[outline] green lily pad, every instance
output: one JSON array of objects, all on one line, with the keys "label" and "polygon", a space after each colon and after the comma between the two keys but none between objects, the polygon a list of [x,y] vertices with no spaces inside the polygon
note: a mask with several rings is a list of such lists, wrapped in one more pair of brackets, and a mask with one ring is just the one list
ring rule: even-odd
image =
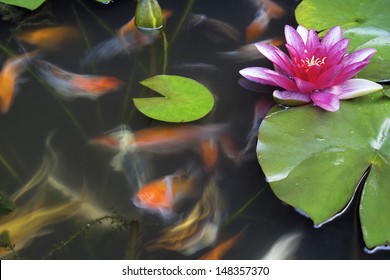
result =
[{"label": "green lily pad", "polygon": [[336,25],[340,25],[345,30],[360,26],[370,26],[379,28],[390,31],[390,6],[388,0],[345,0],[341,1],[337,0],[303,0],[298,6],[295,12],[295,15],[298,23],[308,28],[312,28],[318,31],[328,30],[329,29]]},{"label": "green lily pad", "polygon": [[339,112],[327,112],[313,106],[304,106],[271,111],[262,123],[259,129],[259,137],[257,151],[259,162],[273,191],[279,199],[307,214],[317,226],[331,219],[345,208],[354,196],[356,189],[365,173],[369,170],[360,201],[360,214],[362,231],[366,246],[370,248],[377,246],[390,244],[390,175],[390,100],[386,97],[379,93],[347,101],[342,101]]},{"label": "green lily pad", "polygon": [[27,0],[29,1],[23,0],[1,0],[0,2],[7,4],[24,8],[32,10],[36,9],[42,4],[46,1],[44,0]]},{"label": "green lily pad", "polygon": [[202,118],[211,111],[214,105],[214,98],[210,91],[203,85],[192,79],[180,76],[168,75],[157,75],[140,82],[144,86],[157,92],[165,97],[133,98],[134,103],[137,109],[147,116],[157,120],[169,122],[190,122]]},{"label": "green lily pad", "polygon": [[383,29],[370,26],[361,26],[363,27],[358,27],[349,29],[343,32],[343,37],[351,39],[348,48],[348,52],[354,51],[356,49],[360,46],[373,39],[376,38],[384,36],[389,36],[390,32],[386,30]]},{"label": "green lily pad", "polygon": [[375,48],[377,51],[375,55],[371,58],[370,63],[363,71],[359,72],[357,76],[359,77],[376,81],[386,80],[390,80],[390,35],[386,36],[383,36],[375,38],[371,40],[364,44],[360,45],[357,49],[371,48]]}]

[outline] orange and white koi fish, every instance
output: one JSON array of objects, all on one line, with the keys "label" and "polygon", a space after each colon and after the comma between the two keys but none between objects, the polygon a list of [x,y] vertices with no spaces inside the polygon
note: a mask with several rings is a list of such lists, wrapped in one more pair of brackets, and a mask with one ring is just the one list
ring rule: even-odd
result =
[{"label": "orange and white koi fish", "polygon": [[82,97],[93,99],[95,99],[109,92],[116,91],[122,86],[123,82],[116,78],[109,76],[87,75],[82,75],[68,72],[48,62],[40,61],[42,60],[34,62],[45,81],[64,99],[72,99]]},{"label": "orange and white koi fish", "polygon": [[200,153],[202,157],[203,161],[203,165],[205,169],[207,172],[211,172],[214,168],[216,165],[218,158],[218,152],[219,154],[218,146],[216,140],[211,138],[212,139],[203,140],[200,144]]},{"label": "orange and white koi fish", "polygon": [[285,260],[294,259],[294,256],[301,242],[303,233],[301,232],[294,232],[288,233],[283,235],[277,239],[271,247],[260,259],[265,260]]},{"label": "orange and white koi fish", "polygon": [[[263,59],[264,57],[258,50],[254,43],[250,44],[249,44],[239,47],[237,50],[233,51],[223,52],[219,53],[221,54],[223,58],[231,59],[237,62],[245,62],[259,59]],[[262,43],[267,43],[272,45],[276,47],[278,47],[285,43],[285,41],[277,37],[260,41]]]},{"label": "orange and white koi fish", "polygon": [[240,32],[235,27],[230,24],[220,20],[210,18],[205,15],[197,14],[190,14],[188,18],[187,27],[189,29],[195,29],[200,31],[208,38],[213,41],[217,43],[222,43],[227,41],[240,42]]},{"label": "orange and white koi fish", "polygon": [[181,172],[176,172],[176,173],[154,180],[141,187],[132,200],[135,206],[144,209],[148,212],[159,214],[164,218],[169,219],[174,215],[173,209],[176,203],[181,199],[189,195],[194,187],[196,179],[195,179],[193,174],[184,174]]},{"label": "orange and white koi fish", "polygon": [[276,18],[282,17],[285,13],[285,11],[282,7],[270,0],[253,0],[254,4],[256,5],[257,9],[255,17],[246,30],[245,38],[247,43],[253,42],[254,41],[263,35],[268,26],[271,19]]},{"label": "orange and white koi fish", "polygon": [[57,50],[61,48],[61,46],[68,42],[76,40],[80,37],[80,32],[76,29],[72,27],[68,26],[60,26],[56,27],[49,27],[31,31],[25,31],[19,34],[17,37],[18,40],[35,46],[40,47],[51,50]]},{"label": "orange and white koi fish", "polygon": [[222,194],[216,185],[216,179],[214,175],[204,190],[202,197],[188,215],[184,218],[180,220],[175,224],[165,229],[161,236],[147,245],[147,249],[152,250],[171,250],[179,252],[186,255],[190,255],[195,253],[202,249],[213,245],[218,237],[219,227],[223,217],[226,205]]},{"label": "orange and white koi fish", "polygon": [[0,112],[4,114],[9,112],[14,100],[16,92],[16,87],[20,76],[26,69],[30,59],[38,53],[36,52],[31,52],[6,60],[0,73]]},{"label": "orange and white koi fish", "polygon": [[179,152],[185,149],[191,148],[204,140],[213,139],[218,139],[224,136],[227,132],[227,124],[211,124],[209,125],[191,125],[165,126],[155,127],[143,129],[133,132],[126,128],[122,127],[119,129],[113,131],[104,136],[95,138],[91,140],[91,143],[99,144],[105,146],[118,150],[122,147],[122,150],[132,151],[139,150],[161,153],[166,153]]},{"label": "orange and white koi fish", "polygon": [[[129,22],[122,26],[114,37],[100,43],[90,50],[85,56],[82,61],[82,66],[89,66],[95,63],[107,60],[112,58],[120,54],[129,54],[140,50],[146,46],[151,44],[158,38],[159,32],[155,31],[149,33],[145,33],[137,29],[135,22],[135,16]],[[163,17],[165,21],[171,16],[172,12],[168,10],[163,10]]]}]

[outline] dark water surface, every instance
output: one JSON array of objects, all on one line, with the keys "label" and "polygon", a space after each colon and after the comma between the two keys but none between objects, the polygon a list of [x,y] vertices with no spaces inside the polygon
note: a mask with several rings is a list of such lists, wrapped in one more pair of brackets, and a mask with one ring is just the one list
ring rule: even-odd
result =
[{"label": "dark water surface", "polygon": [[[32,231],[28,225],[32,220],[22,220],[26,230],[26,237],[36,237],[15,254],[9,254],[8,258],[36,259],[47,258],[64,259],[120,259],[129,258],[152,259],[197,259],[216,245],[245,229],[240,241],[223,256],[227,259],[261,259],[280,237],[295,233],[300,237],[286,247],[293,251],[284,258],[293,259],[390,259],[390,251],[380,251],[373,254],[365,253],[355,204],[343,215],[318,229],[314,229],[311,221],[277,199],[266,182],[252,147],[250,156],[238,164],[222,153],[216,166],[217,182],[227,206],[222,214],[225,219],[220,226],[217,238],[213,244],[190,255],[168,250],[146,250],[145,246],[160,236],[163,229],[173,224],[174,220],[165,220],[136,208],[131,200],[134,193],[128,179],[133,175],[131,170],[126,173],[113,171],[110,162],[114,153],[89,144],[87,140],[100,136],[124,123],[134,131],[166,124],[148,118],[135,109],[131,97],[152,96],[138,82],[162,72],[163,46],[161,39],[131,55],[116,56],[109,60],[82,69],[80,62],[89,48],[113,36],[117,30],[134,16],[136,1],[118,0],[108,5],[100,5],[92,1],[50,1],[46,12],[19,27],[24,29],[53,25],[71,25],[82,31],[84,36],[79,40],[58,50],[45,52],[41,58],[73,73],[107,75],[114,76],[126,83],[119,91],[106,94],[96,100],[85,99],[63,100],[36,78],[37,73],[32,69],[24,74],[14,103],[9,113],[0,116],[0,190],[9,197],[28,182],[42,165],[44,155],[56,156],[45,168],[69,191],[61,194],[51,188],[53,182],[39,183],[18,206],[36,210],[34,202],[46,201],[50,204],[79,197],[89,201],[84,214],[76,214],[61,222]],[[227,38],[217,43],[210,30],[202,28],[189,28],[175,34],[189,1],[159,0],[162,8],[172,10],[172,15],[165,24],[168,42],[176,36],[169,46],[167,74],[180,75],[194,79],[207,87],[216,97],[215,109],[204,118],[191,124],[203,125],[229,123],[229,134],[238,150],[246,146],[246,137],[252,125],[254,106],[259,98],[270,98],[271,90],[261,89],[264,93],[252,92],[239,85],[239,70],[249,66],[269,65],[265,60],[238,61],[222,53],[235,50],[244,44],[245,30],[254,17],[255,10],[248,0],[195,0],[190,12],[229,23],[240,31],[239,42]],[[196,166],[201,164],[199,153],[193,148],[181,152],[164,154],[158,153],[138,154],[131,159],[138,160],[148,181],[174,172],[184,166]],[[16,22],[0,21],[1,63],[12,53],[19,53],[23,50],[16,42],[13,35],[21,20],[32,14],[27,14]],[[295,26],[293,12],[299,1],[276,1],[287,11],[283,18],[270,20],[268,28],[258,40],[283,36],[283,26],[287,23]],[[177,208],[178,219],[185,216],[199,198],[195,197]],[[104,216],[117,214],[112,225],[106,218],[100,226],[88,221]],[[240,215],[233,215],[249,201],[251,202]],[[45,145],[50,134],[50,149]],[[32,46],[24,45],[27,50],[34,50]],[[10,235],[10,243],[17,243]]]}]

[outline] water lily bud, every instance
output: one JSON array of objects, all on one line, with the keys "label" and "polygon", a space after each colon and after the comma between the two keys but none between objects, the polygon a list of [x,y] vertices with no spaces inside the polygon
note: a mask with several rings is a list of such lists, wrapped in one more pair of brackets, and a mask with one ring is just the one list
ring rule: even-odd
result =
[{"label": "water lily bud", "polygon": [[135,21],[136,27],[142,31],[151,31],[161,29],[163,25],[163,18],[162,11],[159,5],[157,0],[138,0],[135,15]]}]

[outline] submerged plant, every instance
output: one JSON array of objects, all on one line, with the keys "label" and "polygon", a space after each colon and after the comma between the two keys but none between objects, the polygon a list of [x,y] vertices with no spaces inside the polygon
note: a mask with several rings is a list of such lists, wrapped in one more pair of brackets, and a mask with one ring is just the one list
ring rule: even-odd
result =
[{"label": "submerged plant", "polygon": [[273,94],[275,100],[282,104],[290,106],[306,104],[312,102],[319,107],[328,111],[338,111],[340,104],[339,99],[349,99],[381,90],[382,86],[369,80],[352,78],[360,71],[369,64],[370,58],[375,54],[376,50],[372,48],[358,50],[346,55],[350,39],[342,38],[342,30],[340,26],[335,26],[327,32],[321,42],[314,29],[308,30],[300,25],[296,30],[287,24],[285,28],[286,46],[290,57],[277,48],[269,44],[261,43],[256,44],[257,49],[266,57],[273,62],[275,71],[260,67],[251,67],[240,70],[240,74],[249,80],[260,83],[284,88],[285,90],[275,90]]}]

